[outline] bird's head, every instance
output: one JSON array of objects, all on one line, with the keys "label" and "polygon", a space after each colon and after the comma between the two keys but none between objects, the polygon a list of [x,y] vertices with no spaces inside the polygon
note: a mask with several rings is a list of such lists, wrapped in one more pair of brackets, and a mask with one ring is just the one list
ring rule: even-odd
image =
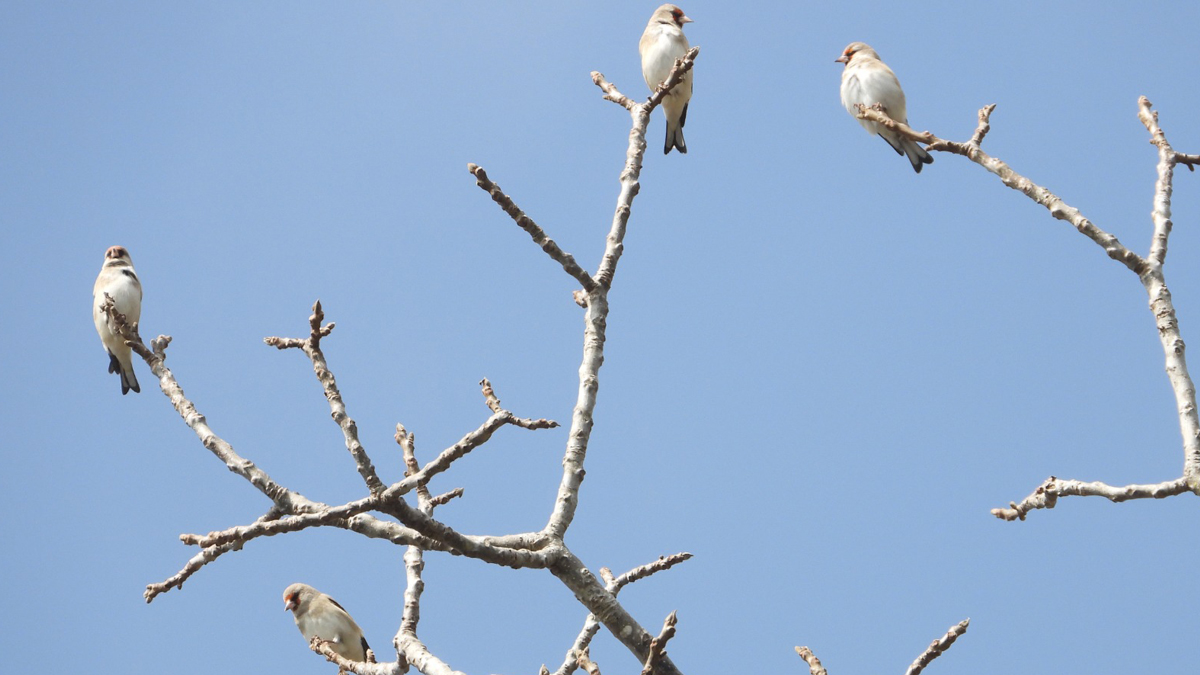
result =
[{"label": "bird's head", "polygon": [[299,583],[294,583],[285,589],[283,597],[285,604],[285,611],[302,612],[316,592],[314,588],[305,584]]},{"label": "bird's head", "polygon": [[118,245],[107,248],[105,255],[105,265],[113,266],[118,265],[131,265],[131,258],[129,253],[125,247]]},{"label": "bird's head", "polygon": [[848,65],[856,56],[868,56],[878,58],[878,56],[870,46],[862,42],[853,42],[844,49],[841,57],[834,61]]},{"label": "bird's head", "polygon": [[685,24],[694,21],[688,17],[684,13],[679,7],[673,4],[663,4],[656,10],[654,19],[664,23],[671,23],[680,28]]}]

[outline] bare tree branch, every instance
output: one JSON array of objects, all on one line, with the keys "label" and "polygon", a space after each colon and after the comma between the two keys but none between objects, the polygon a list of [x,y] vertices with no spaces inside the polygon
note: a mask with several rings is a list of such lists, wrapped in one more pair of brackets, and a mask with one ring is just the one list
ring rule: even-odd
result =
[{"label": "bare tree branch", "polygon": [[1200,155],[1194,154],[1190,154],[1176,153],[1176,163],[1185,165],[1191,171],[1195,171],[1195,165],[1200,163]]},{"label": "bare tree branch", "polygon": [[[683,552],[667,556],[661,556],[655,561],[635,568],[617,577],[613,577],[609,568],[600,568],[600,574],[605,583],[605,588],[615,596],[624,586],[670,568],[693,557],[690,553]],[[555,675],[571,675],[578,666],[577,656],[586,649],[600,628],[600,624],[594,614],[588,614],[582,629],[572,646],[568,651],[562,665],[555,671]]]},{"label": "bare tree branch", "polygon": [[209,427],[205,418],[186,397],[170,369],[165,366],[166,351],[172,337],[161,335],[151,343],[151,348],[146,347],[132,326],[127,323],[124,316],[116,312],[110,299],[106,299],[103,308],[108,315],[111,326],[121,334],[133,351],[143,358],[155,376],[159,378],[160,387],[177,412],[206,448],[225,463],[229,470],[244,478],[265,495],[284,513],[299,513],[316,510],[318,505],[276,483],[252,462],[241,457],[234,451],[231,445],[222,439]]},{"label": "bare tree branch", "polygon": [[1195,386],[1188,372],[1185,357],[1185,345],[1182,339],[1170,293],[1165,283],[1163,267],[1166,258],[1168,239],[1172,228],[1171,207],[1173,168],[1181,156],[1173,150],[1158,123],[1157,112],[1152,110],[1150,101],[1144,96],[1139,98],[1139,117],[1151,135],[1151,142],[1158,148],[1159,154],[1153,212],[1154,233],[1151,248],[1149,269],[1140,276],[1150,300],[1150,308],[1155,317],[1160,339],[1166,357],[1166,371],[1174,392],[1184,445],[1184,463],[1183,476],[1190,490],[1200,495],[1200,417],[1197,412]]},{"label": "bare tree branch", "polygon": [[593,81],[605,94],[603,98],[618,104],[628,110],[632,110],[636,103],[632,100],[620,93],[613,84],[609,83],[599,71],[592,71],[591,76]]},{"label": "bare tree branch", "polygon": [[578,667],[584,670],[589,675],[601,675],[601,671],[596,663],[590,659],[590,651],[588,648],[584,648],[578,655],[576,661]]},{"label": "bare tree branch", "polygon": [[353,661],[339,655],[329,646],[329,642],[317,637],[311,640],[309,645],[311,650],[323,656],[330,662],[338,666],[339,674],[343,672],[350,672],[359,675],[400,675],[408,671],[407,664],[402,658],[395,662],[385,663],[377,663]]},{"label": "bare tree branch", "polygon": [[430,502],[434,507],[442,505],[456,498],[462,497],[464,493],[464,488],[460,487],[433,497]]},{"label": "bare tree branch", "polygon": [[595,279],[604,289],[610,288],[618,261],[623,252],[623,240],[633,201],[640,189],[639,177],[646,145],[645,134],[651,112],[673,88],[681,82],[684,76],[693,66],[700,49],[694,46],[682,58],[677,60],[671,72],[644,104],[628,106],[620,100],[629,101],[622,95],[597,72],[592,73],[592,80],[606,92],[605,98],[619,102],[630,111],[633,119],[625,166],[620,178],[621,188],[613,221],[606,243],[606,248]]},{"label": "bare tree branch", "polygon": [[[616,639],[627,647],[643,664],[649,656],[652,637],[617,600],[614,593],[606,588],[571,551],[562,547],[549,567],[552,573],[570,589],[576,597]],[[664,656],[659,663],[657,672],[661,675],[673,675],[679,672],[668,656]]]},{"label": "bare tree branch", "polygon": [[157,596],[174,588],[182,589],[183,583],[193,574],[205,565],[212,562],[225,553],[232,551],[240,550],[242,546],[241,542],[219,546],[205,548],[188,560],[184,567],[176,574],[159,583],[148,584],[144,593],[144,598],[147,603],[152,602]]},{"label": "bare tree branch", "polygon": [[[406,469],[406,476],[415,476],[421,471],[415,456],[415,435],[408,432],[402,424],[397,423],[394,438],[397,444],[401,446],[403,459]],[[417,488],[418,498],[422,507],[431,499],[426,483],[418,483]]]},{"label": "bare tree branch", "polygon": [[[424,588],[422,574],[424,567],[423,548],[413,545],[407,548],[404,557],[407,584],[404,596],[404,603],[400,627],[392,641],[398,652],[414,663],[422,673],[449,675],[455,672],[449,665],[434,655],[418,637],[417,630],[420,618],[420,601]],[[406,466],[410,473],[417,473],[419,465],[415,456],[415,440],[412,435],[407,433],[403,426],[397,424],[396,440],[402,447]],[[431,518],[435,505],[423,483],[418,489],[418,510],[426,516]]]},{"label": "bare tree branch", "polygon": [[665,620],[660,634],[651,641],[649,653],[642,671],[642,675],[652,675],[666,654],[666,643],[675,635],[677,620],[676,612],[672,611]]},{"label": "bare tree branch", "polygon": [[[905,675],[917,675],[935,659],[947,650],[961,635],[965,633],[969,624],[969,618],[950,628],[945,635],[934,641],[908,668]],[[810,675],[829,675],[819,659],[807,646],[796,646],[795,650],[799,656],[805,660],[809,667]]]},{"label": "bare tree branch", "polygon": [[859,106],[858,117],[881,124],[913,140],[928,144],[928,149],[962,155],[998,176],[1004,184],[1019,191],[1048,209],[1053,217],[1069,222],[1085,235],[1104,248],[1109,256],[1137,274],[1147,294],[1165,356],[1166,370],[1175,398],[1183,442],[1184,464],[1181,478],[1155,484],[1114,487],[1100,482],[1062,481],[1052,477],[1020,503],[1011,503],[1008,509],[993,509],[991,513],[1004,520],[1023,520],[1030,509],[1053,508],[1058,496],[1104,496],[1115,502],[1139,498],[1160,498],[1188,492],[1200,494],[1200,414],[1197,410],[1195,388],[1186,366],[1185,347],[1163,271],[1171,228],[1171,201],[1174,164],[1183,163],[1191,167],[1199,157],[1176,152],[1168,142],[1149,100],[1144,96],[1139,98],[1139,118],[1149,133],[1159,155],[1152,214],[1153,234],[1149,255],[1144,258],[1126,248],[1112,235],[1096,226],[1076,209],[1066,204],[1051,192],[1012,170],[1007,164],[984,153],[979,146],[990,127],[989,120],[994,104],[979,111],[979,125],[968,143],[956,143],[939,138],[928,132],[919,133],[872,108]]},{"label": "bare tree branch", "polygon": [[996,508],[991,510],[992,515],[1007,521],[1024,520],[1028,511],[1054,508],[1060,496],[1102,496],[1116,503],[1132,499],[1143,499],[1150,498],[1159,499],[1185,493],[1191,491],[1184,477],[1155,484],[1112,486],[1099,482],[1086,482],[1075,480],[1064,480],[1051,476],[1022,501],[1018,503],[1011,503],[1009,508]]},{"label": "bare tree branch", "polygon": [[[524,428],[533,430],[540,429],[556,428],[560,425],[556,422],[544,418],[536,420],[520,418],[513,416],[509,413],[511,417],[508,423]],[[499,399],[496,395],[490,381],[485,377],[478,383],[481,385],[486,404],[495,413],[503,413],[507,412],[502,407]]]},{"label": "bare tree branch", "polygon": [[[587,293],[582,303],[585,307],[584,355],[579,371],[579,388],[568,437],[568,443],[563,462],[564,470],[554,508],[544,532],[560,542],[572,522],[578,503],[578,491],[585,473],[583,467],[592,426],[598,386],[598,372],[602,362],[608,311],[607,296],[623,246],[623,240],[633,200],[640,188],[638,179],[646,146],[645,135],[651,110],[671,88],[681,81],[683,73],[690,69],[699,51],[697,47],[690,50],[646,104],[625,105],[631,112],[632,122],[625,164],[620,177],[621,188],[602,263],[595,277],[597,286]],[[593,80],[607,95],[626,99],[598,73],[593,73]]]},{"label": "bare tree branch", "polygon": [[[422,466],[417,462],[414,436],[398,424],[395,437],[404,455],[405,478],[387,486],[379,478],[363,446],[320,347],[320,341],[331,333],[334,324],[322,325],[324,314],[320,302],[314,303],[308,338],[266,337],[265,342],[279,349],[300,349],[308,355],[369,495],[336,507],[313,501],[279,485],[212,432],[165,367],[165,349],[171,338],[161,337],[147,350],[133,326],[118,321],[133,349],[147,361],[175,408],[208,449],[272,500],[271,510],[253,523],[203,535],[184,534],[180,540],[202,548],[177,575],[146,588],[147,601],[171,588],[178,588],[202,566],[256,538],[322,526],[340,527],[408,546],[405,559],[408,584],[400,629],[393,640],[398,660],[388,664],[348,662],[318,639],[310,646],[344,670],[365,675],[405,673],[411,664],[427,675],[453,675],[456,671],[432,654],[417,637],[425,550],[437,550],[510,567],[547,568],[569,588],[591,614],[590,621],[607,627],[650,670],[665,675],[679,673],[665,652],[665,644],[674,633],[674,612],[658,638],[652,638],[616,599],[616,593],[627,584],[688,559],[690,554],[676,554],[614,578],[608,573],[602,585],[562,541],[574,517],[592,423],[608,313],[607,296],[619,261],[633,198],[637,195],[649,113],[691,68],[699,48],[690,50],[645,103],[629,104],[633,120],[617,206],[599,272],[590,277],[474,165],[470,167],[478,182],[583,288],[575,297],[586,309],[580,383],[563,462],[563,479],[548,523],[541,531],[495,536],[468,536],[433,518],[434,507],[462,495],[460,488],[433,498],[427,482],[491,438],[500,427],[510,424],[528,429],[546,429],[558,426],[552,420],[520,418],[502,407],[489,381],[480,382],[491,415],[481,426]],[[587,629],[575,662],[596,669],[586,656],[587,642],[596,629]],[[617,100],[625,98],[598,76],[597,83]],[[367,512],[383,513],[399,520],[400,524],[383,521]],[[405,498],[415,490],[418,505],[415,509]],[[106,311],[115,315],[110,298]]]},{"label": "bare tree branch", "polygon": [[[378,509],[380,502],[377,498],[366,498],[335,507],[327,506],[320,511],[296,516],[289,516],[270,521],[260,520],[245,526],[237,526],[221,531],[211,532],[206,535],[186,534],[180,536],[181,541],[186,544],[204,547],[220,546],[233,542],[245,543],[258,538],[299,531],[315,527],[328,526],[358,530],[350,525],[355,518],[374,518],[362,512]],[[418,543],[439,550],[449,549],[435,541],[426,539],[412,529],[389,524],[393,526],[384,538],[393,541],[400,537],[405,544]]]},{"label": "bare tree branch", "polygon": [[270,337],[264,338],[264,342],[279,349],[297,348],[301,350],[311,359],[315,373],[324,390],[325,395],[330,405],[332,418],[342,430],[346,446],[355,462],[358,471],[372,494],[380,494],[385,488],[359,439],[356,423],[348,414],[334,376],[329,368],[320,346],[321,338],[329,335],[334,327],[333,322],[322,328],[324,316],[320,301],[318,299],[313,306],[313,312],[309,320],[311,332],[309,338],[305,339]]},{"label": "bare tree branch", "polygon": [[565,252],[533,221],[519,208],[508,195],[503,193],[498,185],[489,180],[483,168],[470,162],[467,169],[476,177],[477,185],[490,194],[493,200],[523,229],[530,235],[534,242],[540,246],[550,257],[561,265],[566,272],[574,278],[588,291],[594,289],[595,283],[570,254]]},{"label": "bare tree branch", "polygon": [[818,657],[806,646],[797,646],[795,649],[799,656],[806,661],[809,666],[810,671],[810,675],[828,675],[826,670],[822,665]]},{"label": "bare tree branch", "polygon": [[[858,117],[878,123],[911,139],[928,145],[929,150],[948,152],[966,157],[999,177],[1005,185],[1024,194],[1047,209],[1054,218],[1068,222],[1103,248],[1109,256],[1138,274],[1146,263],[1141,257],[1129,250],[1112,235],[1097,227],[1076,209],[1068,205],[1050,191],[1015,172],[1006,163],[983,152],[977,143],[958,143],[939,138],[928,132],[917,132],[906,125],[895,121],[880,111],[860,106]],[[980,110],[980,124],[972,139],[979,137],[980,143],[990,126],[988,121],[993,105]]]},{"label": "bare tree branch", "polygon": [[950,628],[946,634],[932,643],[908,668],[905,675],[917,675],[935,659],[943,653],[967,630],[970,619],[966,619]]}]

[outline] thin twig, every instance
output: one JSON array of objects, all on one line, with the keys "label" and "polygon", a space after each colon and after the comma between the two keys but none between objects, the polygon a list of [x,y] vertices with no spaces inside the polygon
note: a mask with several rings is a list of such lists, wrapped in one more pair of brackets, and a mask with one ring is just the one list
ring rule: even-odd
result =
[{"label": "thin twig", "polygon": [[[634,582],[670,568],[693,557],[690,553],[683,552],[665,556],[661,556],[655,561],[634,568],[616,578],[609,569],[604,567],[600,568],[600,576],[604,580],[606,589],[615,596],[627,585]],[[578,667],[577,660],[578,654],[586,649],[599,630],[600,623],[594,614],[589,614],[585,620],[584,625],[555,675],[570,675]]]},{"label": "thin twig", "polygon": [[[998,176],[1005,185],[1024,194],[1047,209],[1054,218],[1066,221],[1103,248],[1109,257],[1120,262],[1136,273],[1140,273],[1145,264],[1145,260],[1128,249],[1114,236],[1097,227],[1078,210],[1070,206],[1047,189],[1016,173],[1008,164],[983,152],[978,145],[970,142],[958,143],[939,138],[929,132],[917,132],[910,127],[892,119],[880,111],[867,107],[860,107],[857,117],[880,124],[910,139],[927,144],[929,150],[947,152],[964,156]],[[991,111],[986,108],[980,111],[980,118],[990,116]],[[975,134],[983,138],[978,128]]]},{"label": "thin twig", "polygon": [[524,230],[530,235],[534,242],[538,245],[570,275],[582,285],[584,289],[590,291],[596,284],[569,253],[565,252],[531,219],[526,215],[500,187],[489,179],[483,168],[470,162],[467,168],[477,180],[477,185],[489,194],[496,203]]},{"label": "thin twig", "polygon": [[917,675],[935,659],[947,650],[959,637],[965,633],[969,625],[969,619],[965,619],[949,629],[947,633],[932,643],[908,668],[905,675]]},{"label": "thin twig", "polygon": [[1156,484],[1137,484],[1122,486],[1113,486],[1100,482],[1088,482],[1061,479],[1051,476],[1028,496],[1018,503],[1010,503],[1010,508],[996,508],[991,510],[992,515],[1007,521],[1024,520],[1028,511],[1054,508],[1060,496],[1103,496],[1116,504],[1127,500],[1152,498],[1159,499],[1184,493],[1190,491],[1186,480],[1182,477]]},{"label": "thin twig", "polygon": [[666,644],[676,633],[677,616],[674,610],[665,619],[661,633],[651,641],[649,652],[642,671],[642,675],[652,675],[666,654]]},{"label": "thin twig", "polygon": [[271,337],[264,338],[265,343],[278,349],[299,348],[310,358],[317,378],[323,387],[324,393],[330,405],[332,418],[342,431],[347,449],[355,462],[358,471],[372,494],[380,494],[386,487],[378,476],[370,458],[359,440],[356,423],[348,414],[334,376],[329,368],[320,346],[320,339],[332,333],[335,323],[322,326],[324,315],[320,301],[316,300],[312,308],[313,314],[309,317],[310,329],[310,336],[306,339]]},{"label": "thin twig", "polygon": [[810,675],[827,675],[827,671],[822,665],[818,657],[806,646],[797,646],[795,649],[799,656],[806,661],[810,670]]},{"label": "thin twig", "polygon": [[407,665],[402,658],[395,662],[381,663],[362,662],[350,660],[338,654],[329,646],[329,642],[318,637],[314,637],[309,644],[311,650],[323,656],[330,662],[338,666],[341,671],[351,672],[360,675],[401,675],[407,671]]},{"label": "thin twig", "polygon": [[576,660],[578,667],[584,670],[589,675],[601,675],[601,671],[596,663],[590,659],[590,650],[585,647],[578,655]]},{"label": "thin twig", "polygon": [[160,335],[147,347],[121,314],[117,313],[109,298],[103,306],[108,316],[110,325],[123,337],[132,350],[144,359],[154,375],[159,379],[160,388],[188,427],[192,429],[203,445],[216,456],[234,473],[244,478],[270,499],[282,513],[299,513],[318,509],[318,505],[276,483],[252,462],[241,457],[234,451],[231,445],[216,435],[208,425],[206,419],[186,397],[170,369],[165,366],[166,350],[172,340],[170,336]]}]

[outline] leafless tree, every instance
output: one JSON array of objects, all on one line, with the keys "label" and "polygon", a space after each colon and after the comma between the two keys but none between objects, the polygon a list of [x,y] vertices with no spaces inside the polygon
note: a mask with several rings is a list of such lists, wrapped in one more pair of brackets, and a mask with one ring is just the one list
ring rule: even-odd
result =
[{"label": "leafless tree", "polygon": [[1153,227],[1149,253],[1144,257],[1127,248],[1114,236],[1095,225],[1076,208],[1070,206],[1050,191],[1014,171],[1008,164],[983,152],[980,146],[990,128],[990,116],[996,105],[988,105],[979,111],[977,128],[969,141],[960,143],[944,140],[928,132],[918,132],[889,118],[877,109],[859,107],[859,117],[883,124],[935,150],[964,156],[997,176],[1007,186],[1022,193],[1047,209],[1052,217],[1069,223],[1103,249],[1108,256],[1135,273],[1148,295],[1149,305],[1165,355],[1165,370],[1174,393],[1183,441],[1183,469],[1180,477],[1153,484],[1109,485],[1105,483],[1062,479],[1051,476],[1020,502],[1011,502],[1008,508],[992,509],[993,515],[1006,520],[1024,519],[1030,510],[1054,507],[1061,496],[1103,496],[1116,503],[1131,499],[1163,498],[1189,492],[1200,495],[1200,420],[1196,407],[1195,387],[1186,367],[1185,348],[1164,273],[1169,237],[1172,229],[1171,200],[1175,165],[1183,164],[1192,172],[1200,157],[1176,152],[1168,142],[1149,100],[1143,96],[1138,100],[1138,117],[1150,134],[1150,141],[1158,150],[1157,174],[1151,216]]},{"label": "leafless tree", "polygon": [[[200,549],[173,577],[146,586],[146,602],[182,584],[204,566],[258,538],[318,527],[337,527],[405,546],[406,588],[401,624],[393,640],[397,659],[383,663],[346,661],[317,639],[310,646],[341,669],[364,675],[396,675],[414,667],[429,675],[456,673],[446,661],[432,652],[418,637],[424,552],[439,551],[507,567],[546,569],[568,587],[590,613],[555,674],[566,675],[580,669],[595,675],[601,670],[589,655],[589,644],[602,625],[636,657],[646,675],[678,672],[664,648],[677,629],[674,612],[668,616],[658,637],[653,636],[618,602],[618,593],[628,584],[688,560],[687,552],[666,556],[617,576],[602,567],[598,579],[563,541],[574,518],[583,476],[604,353],[608,303],[639,182],[650,114],[693,65],[700,48],[694,48],[676,64],[671,76],[643,103],[628,98],[598,72],[591,77],[607,99],[629,110],[632,122],[616,208],[597,271],[590,274],[514,203],[479,165],[467,165],[477,184],[580,286],[573,298],[584,311],[584,351],[558,492],[546,526],[538,531],[492,536],[467,535],[434,518],[435,507],[462,496],[461,488],[433,496],[427,484],[508,425],[534,431],[559,426],[548,419],[523,418],[504,408],[487,378],[479,383],[490,414],[484,422],[424,465],[418,461],[414,435],[397,423],[395,437],[407,466],[404,479],[387,485],[380,478],[347,411],[321,346],[335,326],[325,322],[320,301],[314,304],[306,338],[266,337],[266,343],[279,349],[299,349],[309,358],[367,492],[362,498],[335,506],[314,501],[276,482],[212,430],[164,363],[171,337],[160,336],[146,345],[109,303],[111,319],[159,380],[160,388],[206,448],[271,500],[268,510],[252,523],[205,534],[182,534],[181,540]],[[1181,164],[1193,170],[1200,156],[1177,153],[1168,142],[1148,99],[1140,98],[1138,114],[1159,154],[1152,212],[1153,234],[1147,256],[1136,254],[1047,189],[1036,184],[981,149],[995,105],[980,110],[974,135],[966,142],[952,142],[893,121],[877,109],[860,107],[858,116],[884,125],[937,151],[963,156],[999,177],[1005,185],[1026,195],[1102,247],[1108,256],[1135,273],[1145,289],[1165,355],[1167,376],[1174,392],[1183,440],[1184,460],[1182,476],[1159,483],[1118,486],[1050,477],[1025,499],[991,511],[1002,520],[1023,520],[1031,510],[1055,507],[1059,496],[1103,496],[1115,502],[1200,492],[1200,423],[1195,402],[1195,387],[1187,371],[1183,342],[1163,271],[1172,224],[1170,210],[1174,167]],[[968,629],[966,619],[931,644],[908,668],[907,675],[917,675]],[[813,675],[827,673],[810,648],[796,647]],[[372,515],[391,515],[398,523]]]},{"label": "leafless tree", "polygon": [[[1171,199],[1174,168],[1181,163],[1193,171],[1200,157],[1176,152],[1168,142],[1148,99],[1142,96],[1138,103],[1138,117],[1150,134],[1159,156],[1151,216],[1153,231],[1149,254],[1144,257],[1128,249],[1112,235],[1095,225],[1077,209],[1070,206],[1050,191],[1016,172],[1006,163],[983,152],[980,146],[990,129],[990,117],[996,106],[990,104],[979,111],[977,128],[969,141],[959,143],[942,139],[929,132],[917,132],[906,125],[893,120],[876,107],[859,106],[858,117],[879,123],[927,146],[929,150],[956,154],[967,158],[999,177],[1003,184],[1022,193],[1047,209],[1054,218],[1067,222],[1104,249],[1107,255],[1135,273],[1145,289],[1165,356],[1167,375],[1174,393],[1183,441],[1184,459],[1182,476],[1159,483],[1114,486],[1101,482],[1066,480],[1051,476],[1020,502],[1011,502],[1008,508],[993,508],[992,514],[1007,521],[1024,520],[1030,510],[1055,507],[1060,496],[1103,496],[1116,503],[1130,499],[1163,498],[1189,492],[1200,495],[1200,419],[1197,414],[1194,385],[1188,373],[1184,353],[1185,347],[1163,271],[1171,228]],[[968,621],[964,620],[931,645],[908,669],[907,675],[915,675],[950,646],[967,629]],[[820,661],[808,647],[796,647],[796,651],[808,664],[811,675],[828,675]]]},{"label": "leafless tree", "polygon": [[[325,322],[321,302],[315,302],[306,338],[267,337],[264,342],[279,349],[298,349],[308,356],[368,494],[339,506],[320,503],[280,484],[214,432],[164,363],[171,337],[162,335],[145,345],[131,325],[108,304],[111,321],[120,327],[132,348],[147,362],[176,411],[209,451],[271,500],[270,508],[254,522],[206,534],[183,534],[181,540],[200,549],[176,574],[161,582],[147,585],[146,602],[182,584],[208,564],[258,538],[320,527],[337,527],[405,546],[406,588],[401,624],[393,640],[397,659],[384,663],[347,661],[317,639],[309,646],[342,669],[363,675],[396,675],[414,667],[428,675],[457,673],[418,638],[424,552],[444,552],[507,567],[545,569],[566,585],[590,613],[556,673],[566,675],[580,668],[599,674],[587,648],[602,625],[635,655],[645,672],[667,675],[678,672],[664,648],[675,631],[675,614],[669,615],[658,637],[651,635],[619,602],[616,595],[628,584],[690,559],[688,552],[665,556],[617,576],[602,567],[598,579],[563,541],[575,515],[596,404],[599,370],[603,363],[609,292],[615,277],[646,148],[645,135],[651,113],[692,67],[700,48],[693,48],[676,63],[669,77],[642,103],[624,96],[598,72],[591,76],[606,98],[629,110],[632,123],[615,212],[597,272],[591,275],[525,214],[478,165],[467,165],[477,183],[580,287],[573,299],[584,311],[584,346],[577,399],[572,413],[559,490],[546,526],[541,531],[492,536],[467,535],[434,518],[434,508],[464,494],[460,488],[435,496],[428,490],[429,481],[484,444],[504,426],[535,430],[558,427],[557,421],[519,417],[504,407],[487,378],[479,383],[490,414],[482,424],[423,465],[417,460],[415,436],[399,423],[394,434],[407,466],[404,479],[388,485],[380,478],[346,408],[321,344],[335,326]],[[398,524],[373,514],[392,516]]]}]

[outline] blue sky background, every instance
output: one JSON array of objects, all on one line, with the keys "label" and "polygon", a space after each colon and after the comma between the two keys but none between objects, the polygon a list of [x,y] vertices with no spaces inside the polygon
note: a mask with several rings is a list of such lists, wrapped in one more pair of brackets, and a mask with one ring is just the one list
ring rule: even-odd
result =
[{"label": "blue sky background", "polygon": [[[621,599],[653,631],[672,609],[681,621],[669,653],[687,674],[731,668],[804,673],[793,645],[810,645],[834,675],[902,671],[930,641],[967,616],[970,632],[932,668],[938,673],[1115,672],[1133,662],[1146,672],[1186,672],[1197,634],[1197,503],[1188,497],[1115,505],[1099,499],[1068,499],[1020,524],[996,521],[987,511],[1024,496],[1049,474],[1119,484],[1173,479],[1182,465],[1178,425],[1152,317],[1137,279],[1077,232],[965,159],[939,154],[921,176],[840,108],[836,56],[854,39],[872,43],[905,84],[912,126],[965,141],[983,104],[998,103],[984,148],[1057,193],[1138,252],[1147,250],[1156,154],[1135,114],[1138,95],[1150,96],[1176,149],[1200,153],[1198,64],[1189,53],[1200,11],[1190,3],[686,3],[691,43],[702,45],[686,132],[690,155],[660,155],[663,121],[658,112],[616,283],[587,477],[569,544],[592,567],[622,571],[670,552],[692,551],[693,561],[626,589]],[[251,522],[267,501],[202,448],[139,363],[143,393],[121,397],[89,318],[90,289],[108,245],[128,246],[146,290],[141,332],[174,336],[167,363],[214,430],[284,485],[337,504],[365,493],[306,358],[262,345],[264,335],[302,336],[315,298],[338,327],[324,348],[363,441],[386,481],[402,476],[393,424],[404,422],[426,461],[487,416],[476,382],[485,375],[516,414],[570,421],[581,349],[582,311],[571,302],[572,283],[474,184],[465,164],[476,161],[585,268],[595,271],[615,202],[630,116],[602,98],[587,74],[600,69],[627,95],[645,96],[635,44],[655,3],[154,3],[17,1],[0,5],[0,192],[6,300],[5,470],[0,473],[7,670],[330,673],[333,667],[308,651],[279,599],[289,582],[306,581],[338,598],[385,655],[401,614],[403,548],[330,529],[255,541],[145,606],[143,586],[174,574],[195,551],[176,537]],[[560,663],[586,613],[551,575],[430,554],[420,632],[433,651],[466,673],[528,673]],[[469,534],[540,529],[552,507],[566,432],[506,430],[432,486],[467,492],[437,515]],[[1200,342],[1200,175],[1178,172],[1167,274],[1186,341]],[[607,635],[592,650],[604,673],[635,672],[634,660]]]}]

